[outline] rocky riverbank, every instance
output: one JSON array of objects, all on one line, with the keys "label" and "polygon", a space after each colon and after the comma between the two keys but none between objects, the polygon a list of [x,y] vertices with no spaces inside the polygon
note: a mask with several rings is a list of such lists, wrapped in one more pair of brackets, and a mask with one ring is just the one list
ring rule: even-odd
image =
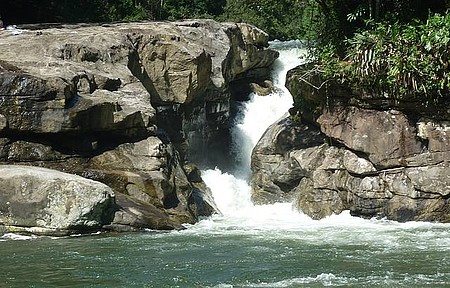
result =
[{"label": "rocky riverbank", "polygon": [[351,89],[336,83],[321,83],[319,76],[306,65],[291,71],[288,76],[287,85],[296,103],[291,116],[271,126],[257,145],[252,155],[253,185],[253,198],[256,203],[271,203],[282,200],[294,201],[299,209],[313,218],[318,219],[349,209],[352,215],[364,217],[378,217],[401,221],[429,221],[450,222],[450,105],[435,104],[422,101],[420,97],[404,99],[391,95]]},{"label": "rocky riverbank", "polygon": [[[180,229],[182,223],[194,223],[198,218],[215,212],[215,207],[208,190],[199,176],[199,170],[190,162],[199,163],[201,158],[213,162],[227,160],[230,120],[231,100],[244,98],[252,83],[261,84],[269,78],[269,67],[278,56],[277,52],[268,49],[268,34],[247,24],[219,23],[208,20],[201,21],[132,23],[100,25],[54,25],[21,27],[0,32],[0,157],[0,168],[6,171],[0,174],[3,189],[0,196],[0,230],[13,231],[33,231],[50,235],[106,229],[117,231],[127,231],[139,229]],[[74,185],[85,191],[82,198],[72,194],[79,190],[68,191]],[[102,200],[92,196],[94,190],[103,196]],[[51,170],[22,166],[42,166]],[[74,215],[69,222],[67,215]]]}]

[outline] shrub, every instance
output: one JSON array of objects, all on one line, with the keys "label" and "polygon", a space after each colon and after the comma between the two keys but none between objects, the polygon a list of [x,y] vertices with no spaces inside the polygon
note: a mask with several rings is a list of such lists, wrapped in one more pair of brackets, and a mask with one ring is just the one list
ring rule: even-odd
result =
[{"label": "shrub", "polygon": [[322,75],[327,80],[332,79],[356,89],[362,89],[371,93],[379,93],[388,96],[406,99],[410,98],[425,97],[429,100],[437,101],[441,98],[449,97],[450,83],[449,63],[450,59],[450,14],[430,16],[425,22],[414,21],[410,24],[388,23],[381,23],[371,24],[373,28],[356,34],[346,41],[347,47],[345,57],[337,56],[336,49],[332,45],[324,46],[318,54]]}]

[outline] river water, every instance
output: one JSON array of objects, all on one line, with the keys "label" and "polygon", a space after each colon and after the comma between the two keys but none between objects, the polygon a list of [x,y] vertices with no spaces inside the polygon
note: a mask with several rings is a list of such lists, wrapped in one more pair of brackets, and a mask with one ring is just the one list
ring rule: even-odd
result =
[{"label": "river water", "polygon": [[318,221],[313,220],[292,209],[291,203],[280,203],[272,205],[254,206],[250,201],[249,164],[251,149],[267,127],[284,114],[292,104],[292,98],[283,86],[286,71],[299,64],[304,51],[299,48],[286,49],[279,43],[273,43],[275,48],[280,49],[281,57],[274,66],[274,82],[278,88],[275,93],[264,97],[251,95],[252,100],[241,105],[242,117],[234,126],[235,152],[240,164],[233,174],[222,173],[219,168],[203,171],[204,180],[212,190],[221,214],[205,219],[194,225],[188,225],[186,230],[167,232],[150,231],[143,233],[121,234],[102,234],[60,238],[38,237],[27,237],[11,234],[0,237],[0,287],[325,287],[329,286],[346,287],[450,287],[450,224],[422,223],[418,222],[400,223],[379,219],[366,220],[352,217],[346,212]]}]

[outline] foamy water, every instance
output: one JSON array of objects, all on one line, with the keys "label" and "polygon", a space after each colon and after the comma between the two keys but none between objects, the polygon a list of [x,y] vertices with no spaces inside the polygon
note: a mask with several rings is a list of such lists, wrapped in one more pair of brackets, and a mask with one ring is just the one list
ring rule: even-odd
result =
[{"label": "foamy water", "polygon": [[266,96],[262,96],[252,93],[249,101],[242,103],[239,108],[242,116],[238,117],[237,121],[232,129],[233,145],[232,149],[235,151],[235,157],[237,157],[241,164],[233,174],[239,178],[249,180],[250,174],[250,159],[252,150],[268,127],[286,114],[293,104],[293,100],[291,95],[285,86],[286,75],[289,70],[305,62],[306,50],[300,47],[295,49],[280,50],[280,56],[275,62],[272,69],[272,75],[273,83],[275,88],[273,92]]},{"label": "foamy water", "polygon": [[[218,206],[222,213],[205,219],[194,225],[186,225],[187,230],[166,232],[158,231],[113,235],[104,234],[76,237],[53,238],[43,237],[24,237],[13,234],[7,234],[0,238],[0,287],[331,287],[450,287],[450,225],[420,222],[399,223],[381,219],[363,219],[351,216],[348,211],[316,221],[293,209],[290,203],[255,206],[250,202],[250,192],[248,163],[241,162],[242,166],[232,174],[223,173],[218,169],[203,171],[203,179],[211,188]],[[255,96],[251,102],[245,104],[246,111],[241,123],[236,123],[236,135],[247,135],[246,149],[241,149],[239,138],[235,138],[241,157],[250,157],[251,149],[267,126],[283,115],[291,105],[288,94],[274,94],[267,98]],[[282,51],[281,58],[291,65],[302,51]],[[275,83],[284,83],[283,75],[279,75]],[[283,71],[282,63],[276,62],[277,71]]]},{"label": "foamy water", "polygon": [[194,225],[188,225],[188,230],[181,233],[201,235],[207,233],[225,233],[249,235],[257,235],[264,238],[301,240],[312,243],[333,243],[384,246],[388,249],[395,249],[404,244],[405,238],[411,237],[415,239],[413,244],[420,248],[420,243],[424,242],[423,248],[433,245],[444,251],[450,250],[450,235],[448,229],[449,225],[423,222],[415,222],[401,223],[380,219],[364,219],[351,216],[348,210],[338,215],[333,215],[319,221],[312,219],[295,209],[291,203],[278,203],[271,205],[253,205],[250,199],[251,191],[250,178],[250,159],[252,150],[269,125],[284,116],[293,103],[291,95],[284,85],[286,80],[287,71],[303,63],[306,53],[302,48],[280,50],[280,58],[274,63],[273,75],[275,91],[267,96],[251,95],[250,100],[242,105],[242,116],[233,129],[234,142],[236,153],[242,158],[241,165],[233,174],[222,173],[219,168],[203,171],[202,176],[205,182],[211,189],[217,205],[221,213]]},{"label": "foamy water", "polygon": [[[202,172],[202,178],[212,191],[216,203],[222,215],[213,217],[207,221],[212,222],[206,225],[211,226],[215,223],[220,226],[228,224],[232,226],[239,225],[244,229],[255,229],[260,230],[285,227],[292,229],[309,218],[293,209],[291,203],[281,203],[270,205],[254,206],[250,199],[251,191],[250,178],[251,180],[250,162],[252,150],[268,127],[286,114],[293,104],[293,98],[285,87],[286,75],[289,70],[305,62],[306,49],[299,47],[279,50],[280,56],[275,62],[272,69],[272,77],[275,88],[273,92],[266,96],[262,96],[252,93],[249,101],[242,103],[240,108],[241,116],[232,128],[233,148],[240,164],[232,174],[221,172],[219,168]],[[204,223],[196,225],[200,228]]]}]

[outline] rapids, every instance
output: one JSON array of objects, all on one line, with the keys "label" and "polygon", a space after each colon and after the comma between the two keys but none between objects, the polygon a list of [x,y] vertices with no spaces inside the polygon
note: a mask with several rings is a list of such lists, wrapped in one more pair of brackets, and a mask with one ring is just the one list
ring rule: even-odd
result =
[{"label": "rapids", "polygon": [[221,213],[205,219],[194,225],[186,225],[186,230],[169,232],[155,231],[127,234],[103,234],[59,238],[37,237],[27,237],[8,233],[0,239],[0,287],[325,287],[333,286],[344,287],[450,287],[450,224],[409,222],[401,223],[379,219],[367,220],[350,216],[349,211],[316,221],[293,209],[290,203],[256,206],[250,202],[250,151],[269,125],[285,114],[292,104],[292,100],[284,85],[286,71],[304,61],[298,57],[305,54],[298,42],[291,42],[287,49],[284,43],[272,43],[273,47],[281,52],[281,56],[274,66],[274,82],[277,88],[274,94],[264,97],[251,95],[251,100],[241,106],[242,116],[233,127],[234,147],[240,166],[232,173],[222,173],[219,168],[203,171],[203,179],[211,189]]},{"label": "rapids", "polygon": [[[292,211],[292,215],[280,214],[278,210],[290,211],[290,205],[284,204],[268,205],[264,207],[255,207],[250,200],[251,189],[250,184],[251,173],[250,164],[252,150],[268,127],[286,114],[293,104],[292,96],[285,86],[286,75],[289,70],[299,65],[305,60],[306,50],[302,48],[301,42],[297,41],[272,42],[272,47],[278,50],[280,55],[273,65],[272,72],[273,83],[275,88],[273,92],[266,96],[259,96],[252,93],[248,102],[241,103],[239,108],[241,117],[238,117],[232,129],[233,145],[232,149],[237,159],[238,165],[233,173],[222,173],[219,168],[203,171],[202,176],[204,181],[211,189],[217,205],[224,216],[237,217],[261,217],[254,212],[263,208],[268,213],[272,215],[271,220],[279,219],[282,223],[286,217],[295,216],[299,213]],[[276,215],[282,218],[272,218]]]}]

